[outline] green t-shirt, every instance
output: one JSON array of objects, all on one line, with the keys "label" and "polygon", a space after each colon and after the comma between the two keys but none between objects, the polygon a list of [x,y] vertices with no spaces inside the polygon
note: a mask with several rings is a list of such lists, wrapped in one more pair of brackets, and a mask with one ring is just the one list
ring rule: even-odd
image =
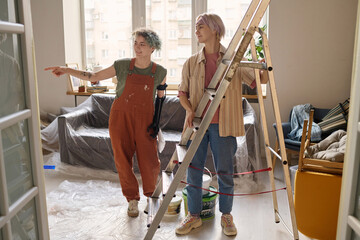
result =
[{"label": "green t-shirt", "polygon": [[[125,87],[126,80],[128,75],[130,64],[131,59],[125,58],[127,59],[122,59],[114,61],[114,67],[116,71],[117,82],[116,93],[116,98],[118,98],[122,94]],[[161,65],[157,64],[155,73],[153,94],[153,100],[154,98],[156,93],[156,89],[158,85],[159,86],[166,76],[167,72],[167,70],[163,67]],[[144,69],[141,69],[134,66],[133,74],[146,75],[151,75],[151,71],[153,64],[153,62],[151,62],[150,66]]]}]

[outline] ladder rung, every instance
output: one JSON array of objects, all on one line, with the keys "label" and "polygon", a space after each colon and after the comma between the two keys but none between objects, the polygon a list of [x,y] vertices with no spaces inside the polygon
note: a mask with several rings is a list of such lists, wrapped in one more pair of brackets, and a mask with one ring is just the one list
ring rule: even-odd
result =
[{"label": "ladder rung", "polygon": [[265,146],[277,157],[277,158],[283,162],[284,165],[287,164],[287,161],[282,161],[282,158],[277,152],[268,145]]},{"label": "ladder rung", "polygon": [[163,194],[164,197],[166,195],[169,188],[172,182],[174,177],[173,172],[169,172],[163,171],[162,174],[163,192],[162,190]]},{"label": "ladder rung", "polygon": [[[161,201],[160,198],[158,198],[150,197],[149,200],[148,207],[149,205],[147,220],[147,227],[150,227],[151,223],[152,223],[155,216],[159,208],[161,203],[159,202]],[[160,227],[159,225],[158,228]]]},{"label": "ladder rung", "polygon": [[198,130],[202,119],[197,117],[196,116],[193,120],[194,130]]},{"label": "ladder rung", "polygon": [[183,160],[187,152],[187,150],[186,146],[176,145],[176,149],[178,158],[178,160],[179,163],[180,165]]},{"label": "ladder rung", "polygon": [[267,69],[267,65],[266,63],[262,63],[249,61],[241,61],[239,65],[241,67],[246,67],[258,69],[262,69],[266,70]]}]

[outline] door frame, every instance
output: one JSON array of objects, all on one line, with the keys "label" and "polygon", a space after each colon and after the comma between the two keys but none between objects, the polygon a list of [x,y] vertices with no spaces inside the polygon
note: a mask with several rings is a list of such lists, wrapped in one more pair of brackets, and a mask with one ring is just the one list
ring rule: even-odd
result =
[{"label": "door frame", "polygon": [[[31,12],[30,0],[16,0],[18,5],[18,13],[20,23],[0,22],[0,32],[15,34],[20,34],[21,44],[21,55],[25,94],[26,109],[17,112],[0,118],[0,190],[3,194],[0,195],[0,227],[3,231],[3,235],[4,239],[12,239],[11,224],[11,219],[28,203],[33,200],[35,201],[37,227],[39,239],[49,239],[48,218],[47,213],[46,196],[44,180],[43,162],[40,131],[40,123],[36,73],[35,68],[35,56]],[[30,155],[33,180],[34,186],[15,202],[9,206],[7,185],[6,180],[4,159],[1,132],[4,129],[23,120],[28,120]],[[8,1],[10,6],[12,1]]]}]

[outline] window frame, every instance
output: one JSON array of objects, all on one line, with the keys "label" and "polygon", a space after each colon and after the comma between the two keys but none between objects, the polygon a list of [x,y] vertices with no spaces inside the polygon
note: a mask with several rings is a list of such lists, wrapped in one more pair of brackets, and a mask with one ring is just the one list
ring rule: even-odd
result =
[{"label": "window frame", "polygon": [[[191,54],[195,54],[197,52],[201,50],[202,45],[197,43],[195,33],[195,28],[194,24],[197,16],[202,13],[207,12],[208,5],[207,2],[209,0],[191,0]],[[136,29],[146,27],[146,0],[131,0],[132,12],[132,32]],[[81,17],[82,41],[81,45],[82,47],[82,61],[86,66],[86,51],[85,18],[84,0],[80,0],[80,4],[81,4],[80,8],[81,14],[80,12]],[[167,90],[177,90],[179,84],[169,84]],[[264,15],[265,22],[268,23],[268,9]],[[181,80],[179,78],[179,83]]]}]

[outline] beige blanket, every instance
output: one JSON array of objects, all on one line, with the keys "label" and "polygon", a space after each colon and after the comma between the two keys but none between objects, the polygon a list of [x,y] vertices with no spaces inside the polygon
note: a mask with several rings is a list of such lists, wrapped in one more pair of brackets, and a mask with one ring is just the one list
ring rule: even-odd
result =
[{"label": "beige blanket", "polygon": [[305,154],[306,158],[319,159],[327,160],[337,162],[343,162],[344,160],[344,156],[346,145],[346,131],[342,130],[339,130],[334,132],[326,138],[320,142],[314,145],[310,146],[305,150]]}]

